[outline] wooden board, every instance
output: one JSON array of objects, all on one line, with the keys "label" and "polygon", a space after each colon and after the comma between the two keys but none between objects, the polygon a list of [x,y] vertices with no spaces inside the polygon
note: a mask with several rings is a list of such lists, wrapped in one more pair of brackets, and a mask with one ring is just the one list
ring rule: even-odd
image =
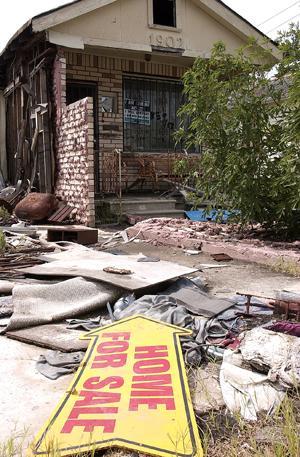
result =
[{"label": "wooden board", "polygon": [[54,350],[58,350],[64,352],[68,352],[85,351],[88,346],[88,342],[84,340],[80,340],[80,335],[84,332],[77,330],[66,328],[66,323],[62,324],[58,324],[44,325],[13,331],[6,332],[6,337],[16,340],[42,347]]},{"label": "wooden board", "polygon": [[[161,261],[156,263],[143,263],[136,261],[140,256],[118,256],[103,252],[88,250],[79,250],[81,251],[64,252],[57,254],[51,254],[47,256],[47,260],[54,260],[45,264],[27,268],[20,269],[21,272],[36,276],[59,276],[74,277],[79,276],[100,281],[133,291],[149,287],[175,278],[193,273],[198,269],[183,266],[173,263],[165,261]],[[125,275],[104,272],[103,270],[108,267],[130,270],[133,274]]]}]

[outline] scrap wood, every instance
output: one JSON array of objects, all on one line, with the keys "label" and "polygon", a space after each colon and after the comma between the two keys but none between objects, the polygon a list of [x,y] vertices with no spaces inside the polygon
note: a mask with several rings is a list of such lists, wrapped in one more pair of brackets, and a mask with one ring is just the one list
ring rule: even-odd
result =
[{"label": "scrap wood", "polygon": [[[197,268],[191,268],[174,263],[165,261],[161,261],[157,263],[146,262],[138,263],[139,255],[122,255],[118,256],[101,251],[89,249],[76,249],[65,252],[55,253],[47,255],[49,262],[41,265],[30,268],[22,269],[23,273],[32,275],[57,276],[66,276],[71,277],[80,276],[118,286],[128,290],[136,290],[155,285],[178,277],[196,272]],[[113,265],[118,268],[133,271],[132,275],[116,275],[105,272],[103,268]]]},{"label": "scrap wood", "polygon": [[106,267],[102,269],[104,270],[102,271],[109,273],[121,275],[127,275],[132,274],[132,271],[127,269],[122,269],[114,267]]},{"label": "scrap wood", "polygon": [[58,208],[48,219],[48,221],[53,222],[62,222],[69,217],[74,208],[66,204],[64,204]]},{"label": "scrap wood", "polygon": [[225,261],[231,261],[234,259],[227,254],[225,253],[217,253],[215,254],[211,254],[211,256],[214,260],[218,262]]},{"label": "scrap wood", "polygon": [[11,331],[7,331],[5,335],[9,338],[37,346],[43,347],[64,352],[86,351],[88,345],[86,341],[79,338],[82,333],[81,331],[66,328],[66,324],[55,324],[43,325]]}]

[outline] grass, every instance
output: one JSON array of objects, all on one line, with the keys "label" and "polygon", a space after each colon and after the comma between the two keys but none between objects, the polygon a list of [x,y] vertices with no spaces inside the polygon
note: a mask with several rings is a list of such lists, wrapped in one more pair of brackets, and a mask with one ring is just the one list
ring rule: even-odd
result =
[{"label": "grass", "polygon": [[287,396],[273,416],[268,417],[262,414],[257,422],[246,422],[236,415],[230,416],[226,419],[227,413],[213,412],[204,418],[200,418],[200,430],[204,451],[204,457],[300,457],[300,399],[299,392],[292,397]]},{"label": "grass", "polygon": [[275,262],[275,263],[271,265],[271,269],[276,272],[283,273],[293,276],[298,277],[300,277],[300,265],[296,262],[292,260],[287,260],[281,257]]},{"label": "grass", "polygon": [[[291,396],[287,396],[272,417],[264,415],[260,415],[258,422],[246,422],[238,415],[231,415],[224,410],[214,411],[197,418],[205,457],[300,457],[300,395],[297,391]],[[0,457],[23,457],[25,445],[29,435],[25,433],[15,434],[8,440],[0,445]],[[101,455],[108,457],[131,457],[139,455],[134,451],[110,448],[106,450],[97,452],[95,448],[91,448],[90,452],[74,454],[69,457],[95,457]],[[55,447],[49,443],[47,457],[61,457],[60,452],[55,451]]]},{"label": "grass", "polygon": [[8,222],[11,218],[11,216],[8,210],[2,206],[0,206],[0,220],[2,220],[4,222]]},{"label": "grass", "polygon": [[5,251],[6,243],[5,235],[4,235],[3,231],[0,231],[0,253],[3,253]]}]

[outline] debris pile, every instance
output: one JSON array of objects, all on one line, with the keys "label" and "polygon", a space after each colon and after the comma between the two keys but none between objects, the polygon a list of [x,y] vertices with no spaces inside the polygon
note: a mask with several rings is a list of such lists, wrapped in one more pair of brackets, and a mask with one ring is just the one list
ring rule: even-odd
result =
[{"label": "debris pile", "polygon": [[[178,352],[180,345],[172,347],[188,373],[194,412],[199,419],[211,411],[229,410],[232,414],[239,413],[245,420],[257,421],[261,412],[272,414],[290,391],[300,388],[300,324],[289,320],[293,305],[297,311],[291,316],[299,319],[300,294],[282,291],[271,297],[261,297],[247,291],[238,292],[230,298],[218,298],[208,293],[202,278],[197,275],[199,270],[159,259],[158,255],[127,254],[117,249],[107,250],[121,243],[127,244],[138,238],[146,238],[157,230],[155,243],[197,243],[189,248],[198,249],[218,235],[188,221],[173,221],[152,219],[112,236],[107,235],[104,243],[91,247],[67,241],[49,241],[55,234],[49,231],[47,240],[30,227],[13,226],[5,231],[5,249],[0,261],[0,339],[6,338],[44,348],[36,362],[34,376],[40,376],[40,382],[52,382],[79,369],[76,376],[88,369],[89,376],[86,380],[92,388],[99,384],[93,376],[102,376],[93,371],[90,355],[97,348],[94,367],[112,370],[107,376],[129,377],[130,372],[126,364],[117,365],[126,359],[125,352],[129,351],[130,339],[137,338],[139,346],[132,350],[151,351],[147,354],[130,355],[128,362],[139,360],[139,371],[134,374],[135,386],[143,380],[140,392],[133,396],[134,411],[139,411],[139,404],[171,405],[172,377],[179,376],[180,364],[171,368],[172,360],[168,358],[168,350],[180,337],[182,356]],[[72,402],[84,394],[72,388],[67,391],[65,399]],[[167,346],[162,338],[166,328],[178,336],[171,338]],[[148,364],[157,358],[159,367],[150,374]],[[100,334],[113,340],[95,343]],[[65,417],[66,427],[70,426],[76,436],[76,419],[72,426]],[[71,232],[64,227],[63,233],[72,233],[81,228],[71,227]],[[216,260],[231,260],[222,253]],[[276,315],[277,311],[284,313],[285,321]],[[93,402],[99,394],[89,393]],[[147,383],[152,376],[156,376],[150,387]],[[139,325],[132,324],[136,318],[141,319]],[[116,337],[112,331],[120,326]],[[90,332],[82,338],[82,331]],[[167,397],[160,392],[169,392]],[[148,323],[152,330],[146,330]],[[148,322],[144,327],[143,318]]]},{"label": "debris pile", "polygon": [[300,266],[300,241],[296,241],[288,243],[265,240],[258,236],[260,232],[242,232],[240,226],[232,224],[229,225],[210,222],[195,222],[183,219],[154,218],[139,222],[134,226],[127,229],[128,236],[148,241],[157,246],[169,246],[195,250],[200,250],[205,253],[214,254],[225,254],[238,260],[251,261],[264,264],[270,264],[279,259],[296,262],[295,263]]}]

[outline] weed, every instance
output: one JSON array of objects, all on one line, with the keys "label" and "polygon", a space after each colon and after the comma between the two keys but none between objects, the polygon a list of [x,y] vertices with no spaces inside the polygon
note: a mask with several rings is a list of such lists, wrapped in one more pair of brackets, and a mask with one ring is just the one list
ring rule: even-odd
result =
[{"label": "weed", "polygon": [[7,209],[2,206],[0,206],[0,219],[4,222],[8,222],[10,220],[11,216]]},{"label": "weed", "polygon": [[285,273],[291,275],[291,276],[300,277],[300,265],[295,261],[291,260],[287,260],[281,257],[273,264],[272,263],[271,269],[276,272]]},{"label": "weed", "polygon": [[4,233],[1,230],[0,232],[0,253],[3,253],[5,250],[6,245],[6,241]]}]

